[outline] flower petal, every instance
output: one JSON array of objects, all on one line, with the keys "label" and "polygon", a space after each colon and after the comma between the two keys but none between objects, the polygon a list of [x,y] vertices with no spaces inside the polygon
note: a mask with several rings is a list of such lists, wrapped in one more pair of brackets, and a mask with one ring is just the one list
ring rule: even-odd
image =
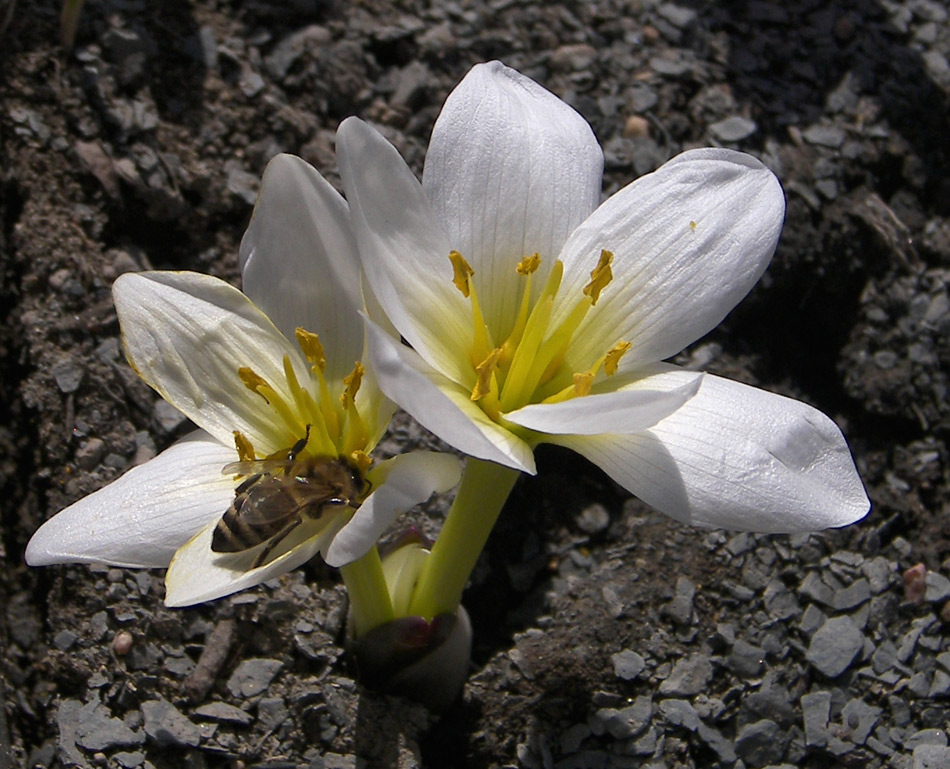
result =
[{"label": "flower petal", "polygon": [[320,551],[339,529],[346,517],[342,515],[331,518],[329,523],[306,520],[279,544],[280,554],[260,567],[254,568],[252,564],[265,544],[259,545],[246,551],[224,554],[214,552],[211,548],[213,532],[217,522],[212,522],[181,547],[175,554],[167,571],[165,605],[171,607],[183,607],[220,598],[251,587],[291,571],[309,560]]},{"label": "flower petal", "polygon": [[784,195],[776,176],[756,159],[740,152],[712,148],[687,151],[618,192],[598,208],[572,235],[562,251],[565,273],[552,325],[564,319],[580,297],[603,248],[613,253],[613,278],[574,336],[575,365],[596,360],[620,339],[633,343],[621,362],[621,370],[629,370],[670,357],[713,328],[745,296],[764,271],[777,244],[784,217]]},{"label": "flower petal", "polygon": [[315,169],[299,157],[283,154],[272,158],[264,172],[261,189],[248,229],[241,243],[240,254],[244,293],[266,314],[288,339],[293,339],[297,326],[319,334],[328,354],[326,375],[329,381],[341,381],[362,353],[363,331],[361,318],[360,263],[347,203]]},{"label": "flower petal", "polygon": [[[555,437],[551,441],[573,448],[606,471],[613,479],[652,506],[678,520],[699,525],[767,532],[803,532],[843,526],[858,520],[868,512],[869,502],[842,433],[831,419],[804,403],[706,374],[696,396],[645,433],[617,435]],[[671,367],[667,374],[652,377],[657,384],[664,377],[672,388],[691,374]]]},{"label": "flower petal", "polygon": [[369,478],[375,487],[350,520],[333,539],[325,553],[325,560],[330,566],[340,567],[358,559],[373,547],[384,531],[398,515],[425,501],[434,493],[447,491],[457,484],[461,476],[461,467],[458,459],[450,454],[416,451],[389,459],[374,467]]},{"label": "flower petal", "polygon": [[472,345],[471,311],[464,298],[452,282],[453,270],[448,256],[450,247],[424,194],[421,186],[394,147],[369,125],[354,117],[342,122],[337,135],[337,148],[341,174],[349,203],[366,279],[379,302],[403,337],[433,366],[455,381],[462,382],[472,378],[471,365],[465,366],[464,347]]},{"label": "flower petal", "polygon": [[289,355],[300,381],[307,381],[308,371],[298,350],[245,295],[220,279],[195,273],[151,272],[123,274],[114,282],[113,290],[126,356],[139,375],[174,406],[225,445],[233,445],[233,431],[240,430],[252,443],[260,456],[290,446],[304,434],[305,424],[293,435],[260,395],[248,389],[239,378],[238,369],[249,365],[291,404],[294,400],[287,387],[282,362],[284,355]]},{"label": "flower petal", "polygon": [[42,525],[32,537],[26,548],[26,561],[31,567],[62,563],[103,563],[126,567],[166,567],[177,549],[202,527],[223,515],[234,496],[234,481],[222,473],[222,467],[236,459],[235,448],[222,445],[200,430],[187,436],[145,464],[133,468],[112,483],[69,506]]},{"label": "flower petal", "polygon": [[510,332],[520,300],[523,279],[514,270],[521,258],[539,252],[543,261],[534,285],[537,291],[571,232],[592,213],[600,201],[603,154],[590,126],[575,110],[534,81],[495,61],[474,66],[449,96],[435,124],[425,161],[422,187],[445,228],[452,248],[459,250],[475,269],[474,279],[492,335],[498,344]]},{"label": "flower petal", "polygon": [[467,392],[429,367],[418,354],[387,334],[368,319],[366,323],[369,355],[383,392],[425,427],[451,445],[467,454],[533,474],[535,466],[531,447],[511,432],[492,421],[471,399]]},{"label": "flower petal", "polygon": [[607,432],[634,433],[651,427],[678,409],[698,392],[703,374],[694,374],[689,380],[672,389],[650,389],[650,378],[640,379],[617,391],[577,397],[559,403],[530,405],[505,415],[506,419],[524,427],[544,433],[561,434],[595,435]]}]

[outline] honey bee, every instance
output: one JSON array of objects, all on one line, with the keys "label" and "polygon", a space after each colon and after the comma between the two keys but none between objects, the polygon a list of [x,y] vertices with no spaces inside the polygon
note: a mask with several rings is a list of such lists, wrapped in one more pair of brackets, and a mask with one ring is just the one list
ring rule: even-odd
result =
[{"label": "honey bee", "polygon": [[249,475],[235,490],[234,500],[214,528],[211,549],[219,553],[237,553],[267,543],[255,559],[252,569],[262,565],[275,547],[307,519],[316,521],[331,509],[341,510],[348,506],[357,506],[366,483],[360,471],[340,457],[297,457],[306,445],[309,435],[309,426],[306,437],[298,442],[287,453],[286,459],[247,460],[228,464],[223,473]]}]

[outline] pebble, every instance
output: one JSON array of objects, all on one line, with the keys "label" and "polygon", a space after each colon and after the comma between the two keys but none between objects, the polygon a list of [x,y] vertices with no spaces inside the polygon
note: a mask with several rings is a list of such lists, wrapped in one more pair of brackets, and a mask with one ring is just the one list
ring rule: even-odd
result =
[{"label": "pebble", "polygon": [[784,757],[788,739],[788,734],[775,723],[767,718],[744,726],[737,735],[735,745],[735,752],[747,764],[753,767],[764,767],[770,764],[775,764]]},{"label": "pebble", "polygon": [[859,699],[851,699],[842,711],[842,723],[851,733],[851,741],[856,744],[864,744],[877,723],[883,711],[878,707],[872,706]]},{"label": "pebble", "polygon": [[577,525],[580,530],[591,535],[600,533],[606,530],[610,523],[610,515],[604,506],[600,504],[594,504],[585,508],[577,518]]},{"label": "pebble", "polygon": [[737,142],[752,136],[758,129],[757,123],[741,116],[733,116],[709,125],[709,131],[712,136],[722,142]]},{"label": "pebble", "polygon": [[734,644],[726,661],[727,667],[735,674],[743,678],[754,678],[760,675],[764,669],[765,659],[765,653],[763,649],[752,645],[740,639]]},{"label": "pebble", "polygon": [[588,725],[592,733],[597,736],[608,733],[616,739],[627,739],[635,737],[645,731],[652,716],[652,699],[648,696],[638,696],[632,705],[622,709],[608,708],[601,708],[588,718]]},{"label": "pebble", "polygon": [[646,666],[646,661],[641,655],[632,650],[626,649],[611,656],[611,661],[616,675],[624,680],[632,680],[638,677],[642,673]]},{"label": "pebble", "polygon": [[86,749],[97,751],[142,745],[145,741],[145,735],[140,731],[135,731],[119,718],[112,717],[106,707],[97,701],[93,701],[82,706],[78,713],[76,725],[76,744]]},{"label": "pebble", "polygon": [[674,597],[670,602],[661,607],[661,614],[670,618],[679,625],[688,625],[692,618],[694,600],[696,592],[695,586],[684,576],[677,577]]},{"label": "pebble", "polygon": [[924,595],[924,601],[931,603],[940,603],[950,598],[950,579],[939,573],[934,571],[927,571],[925,579],[926,589]]},{"label": "pebble", "polygon": [[802,131],[802,137],[811,144],[831,148],[838,148],[844,143],[845,137],[845,133],[843,129],[835,125],[819,124],[815,124]]},{"label": "pebble", "polygon": [[696,731],[700,723],[700,719],[696,710],[688,701],[680,699],[669,699],[663,700],[659,703],[659,712],[671,725],[685,728],[691,731]]},{"label": "pebble", "polygon": [[822,674],[834,679],[848,668],[863,649],[865,640],[863,634],[849,616],[831,618],[819,628],[812,637],[806,656],[807,661]]},{"label": "pebble", "polygon": [[222,723],[233,723],[241,725],[248,725],[254,721],[253,716],[245,710],[223,702],[212,702],[197,707],[192,713],[199,718]]},{"label": "pebble", "polygon": [[703,654],[692,654],[676,663],[669,676],[660,684],[659,693],[681,697],[687,697],[696,695],[705,690],[713,674],[712,664],[707,656]]},{"label": "pebble", "polygon": [[50,370],[55,380],[58,387],[62,393],[67,394],[77,391],[85,375],[85,371],[82,365],[70,357],[64,355],[52,365]]},{"label": "pebble", "polygon": [[803,695],[800,701],[802,712],[806,746],[819,748],[826,746],[828,737],[827,732],[832,698],[830,693],[826,691],[819,691]]},{"label": "pebble", "polygon": [[233,696],[252,697],[265,691],[283,666],[280,660],[261,658],[256,658],[242,661],[227,682],[227,687]]},{"label": "pebble", "polygon": [[201,733],[200,728],[178,710],[173,704],[163,699],[147,701],[143,703],[141,708],[144,719],[144,729],[149,738],[162,746],[177,747],[197,747],[200,741]]},{"label": "pebble", "polygon": [[933,745],[920,745],[913,750],[913,769],[947,769],[950,765],[950,747],[946,747]]}]

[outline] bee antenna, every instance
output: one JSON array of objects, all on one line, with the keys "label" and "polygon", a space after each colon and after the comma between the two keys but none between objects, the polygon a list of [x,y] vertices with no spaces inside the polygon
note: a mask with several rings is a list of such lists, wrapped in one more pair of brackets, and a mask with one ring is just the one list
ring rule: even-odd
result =
[{"label": "bee antenna", "polygon": [[307,424],[305,436],[294,444],[294,445],[288,452],[287,459],[293,461],[299,453],[305,449],[308,442],[311,430],[311,424]]}]

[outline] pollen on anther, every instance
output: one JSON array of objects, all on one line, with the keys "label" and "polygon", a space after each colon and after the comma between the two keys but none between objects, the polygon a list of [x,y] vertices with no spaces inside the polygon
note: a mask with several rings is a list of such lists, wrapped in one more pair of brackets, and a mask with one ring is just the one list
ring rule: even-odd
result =
[{"label": "pollen on anther", "polygon": [[248,367],[239,367],[238,372],[239,376],[243,384],[249,389],[262,397],[269,402],[266,396],[261,391],[261,389],[270,389],[266,380]]},{"label": "pollen on anther", "polygon": [[364,366],[358,361],[354,365],[353,371],[342,380],[345,386],[344,391],[340,398],[341,403],[345,404],[348,399],[354,399],[359,389],[365,370]]},{"label": "pollen on anther", "polygon": [[590,372],[586,372],[582,373],[577,373],[573,374],[574,390],[576,396],[581,397],[588,395],[590,393],[592,384],[594,379],[594,374]]},{"label": "pollen on anther", "polygon": [[465,298],[468,298],[470,294],[469,278],[474,275],[474,270],[465,259],[460,252],[453,250],[449,253],[448,257],[453,267],[453,282]]},{"label": "pollen on anther", "polygon": [[591,272],[591,281],[583,288],[583,293],[591,298],[591,304],[596,305],[601,292],[612,280],[612,271],[610,265],[614,256],[612,252],[606,250],[602,250],[597,266]]},{"label": "pollen on anther", "polygon": [[502,348],[495,348],[481,363],[476,366],[477,380],[471,395],[471,400],[476,401],[482,398],[491,391],[491,381],[498,364],[502,352]]},{"label": "pollen on anther", "polygon": [[317,334],[308,331],[298,326],[295,330],[295,335],[297,342],[309,363],[321,371],[325,371],[326,367],[326,358],[324,348]]},{"label": "pollen on anther", "polygon": [[238,454],[239,462],[250,461],[255,459],[255,453],[250,440],[239,431],[235,430],[233,433],[235,445]]},{"label": "pollen on anther", "polygon": [[537,270],[540,265],[541,258],[539,253],[535,253],[521,259],[516,268],[517,273],[524,276],[531,274]]},{"label": "pollen on anther", "polygon": [[604,368],[606,376],[611,376],[615,374],[618,368],[619,361],[623,356],[632,346],[630,342],[620,341],[606,353],[604,361]]}]

